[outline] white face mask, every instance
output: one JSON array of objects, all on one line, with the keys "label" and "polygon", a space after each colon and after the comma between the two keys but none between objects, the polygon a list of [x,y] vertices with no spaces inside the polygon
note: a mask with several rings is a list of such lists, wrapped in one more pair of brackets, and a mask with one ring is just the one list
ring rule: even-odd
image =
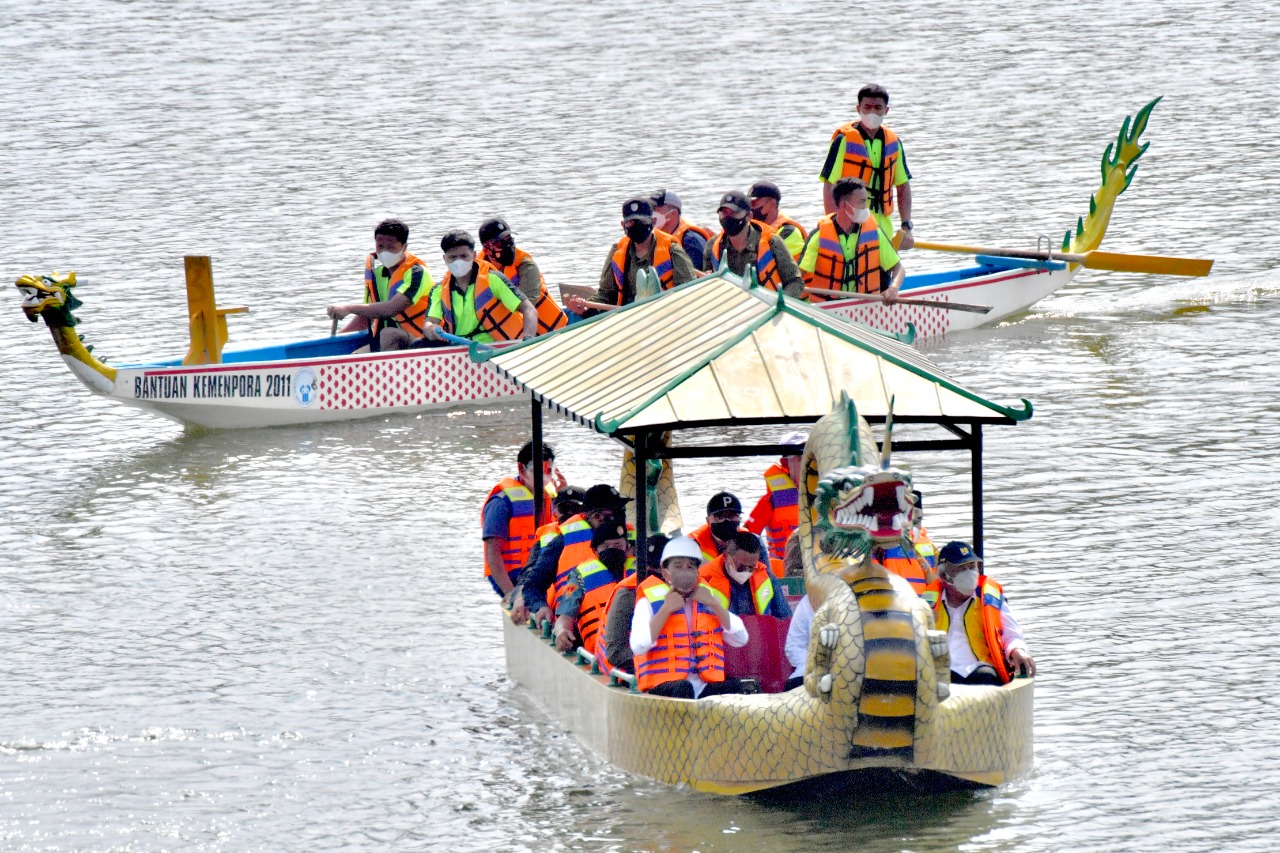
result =
[{"label": "white face mask", "polygon": [[977,570],[969,569],[959,573],[952,578],[950,583],[953,588],[963,595],[969,596],[973,595],[976,590],[979,576]]},{"label": "white face mask", "polygon": [[753,575],[753,570],[741,571],[726,563],[725,567],[728,575],[737,583],[744,583]]},{"label": "white face mask", "polygon": [[864,208],[855,209],[852,214],[853,221],[860,224],[866,221],[870,217],[870,213],[869,209],[864,207]]},{"label": "white face mask", "polygon": [[446,263],[449,270],[455,277],[460,277],[469,273],[472,266],[472,262],[460,259]]},{"label": "white face mask", "polygon": [[402,260],[404,256],[403,252],[393,252],[385,250],[378,252],[376,256],[379,263],[384,267],[391,268],[395,266]]},{"label": "white face mask", "polygon": [[871,113],[861,113],[861,122],[868,130],[873,131],[879,129],[883,121],[883,116],[873,112]]}]

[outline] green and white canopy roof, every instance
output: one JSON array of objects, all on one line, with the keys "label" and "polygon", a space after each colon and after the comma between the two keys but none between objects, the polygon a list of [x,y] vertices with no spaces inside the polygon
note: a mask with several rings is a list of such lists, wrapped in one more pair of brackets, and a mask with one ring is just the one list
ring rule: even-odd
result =
[{"label": "green and white canopy roof", "polygon": [[749,289],[714,275],[512,348],[483,353],[473,346],[471,354],[555,410],[604,434],[726,425],[812,422],[829,412],[843,390],[865,418],[883,419],[893,398],[895,420],[904,422],[1009,423],[1032,417],[1031,404],[1024,399],[1018,409],[987,401],[949,378],[910,345],[876,331],[848,323],[807,303],[759,287]]}]

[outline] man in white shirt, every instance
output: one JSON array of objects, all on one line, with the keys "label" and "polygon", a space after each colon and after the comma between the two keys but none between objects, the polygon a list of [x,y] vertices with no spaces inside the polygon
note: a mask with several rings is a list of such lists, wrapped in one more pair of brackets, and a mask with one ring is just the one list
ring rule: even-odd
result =
[{"label": "man in white shirt", "polygon": [[786,692],[802,685],[807,664],[808,649],[814,613],[810,600],[807,593],[797,604],[792,614],[784,644],[784,650],[787,660],[794,668],[784,687]]},{"label": "man in white shirt", "polygon": [[951,680],[953,684],[1002,685],[1020,676],[1034,677],[1036,668],[1019,626],[1009,609],[1000,585],[981,573],[982,561],[967,542],[951,541],[939,551],[937,569],[944,590],[935,605],[935,619],[938,630],[947,631],[950,656]]},{"label": "man in white shirt", "polygon": [[639,584],[631,625],[630,640],[639,690],[655,695],[687,699],[741,692],[739,681],[724,675],[724,644],[742,648],[749,640],[744,622],[721,605],[710,586],[698,583],[702,552],[698,544],[688,537],[675,537],[667,544],[662,555],[662,577],[650,576]]}]

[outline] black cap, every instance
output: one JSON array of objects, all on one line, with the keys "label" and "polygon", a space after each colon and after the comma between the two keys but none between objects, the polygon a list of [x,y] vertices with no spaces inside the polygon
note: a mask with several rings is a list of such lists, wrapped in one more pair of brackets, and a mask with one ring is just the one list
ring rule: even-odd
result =
[{"label": "black cap", "polygon": [[608,540],[620,538],[627,539],[627,530],[624,524],[606,524],[593,530],[592,535],[592,545],[593,549],[599,547],[599,545]]},{"label": "black cap", "polygon": [[650,535],[647,539],[647,556],[646,565],[652,569],[660,569],[661,565],[661,555],[669,540],[667,536],[661,533]]},{"label": "black cap", "polygon": [[751,214],[751,209],[749,201],[745,195],[738,191],[731,191],[724,194],[721,199],[717,209],[728,208],[747,214]]},{"label": "black cap", "polygon": [[579,487],[573,486],[568,486],[560,491],[553,500],[553,506],[558,506],[565,503],[576,503],[580,505],[584,502],[585,496],[585,490]]},{"label": "black cap", "polygon": [[498,218],[492,218],[484,221],[479,228],[479,239],[482,244],[502,238],[510,233],[510,229],[505,220]]},{"label": "black cap", "polygon": [[582,506],[583,512],[605,509],[621,509],[631,498],[624,498],[613,486],[606,484],[599,484],[591,486],[585,493]]},{"label": "black cap", "polygon": [[653,205],[649,198],[635,197],[623,203],[622,210],[622,214],[623,220],[639,219],[652,222],[653,216]]},{"label": "black cap", "polygon": [[734,495],[726,491],[722,491],[712,496],[707,506],[707,514],[710,515],[714,513],[728,510],[732,510],[741,513],[742,509],[741,501]]},{"label": "black cap", "polygon": [[475,242],[467,231],[459,229],[449,231],[442,237],[441,244],[441,252],[448,252],[452,249],[464,245],[472,249],[475,247]]},{"label": "black cap", "polygon": [[674,207],[678,210],[682,209],[681,199],[676,192],[663,188],[655,191],[651,197],[651,202],[655,208],[667,205]]},{"label": "black cap", "polygon": [[759,181],[752,185],[750,189],[749,194],[752,199],[761,198],[769,198],[780,201],[781,197],[780,189],[774,183],[766,181]]},{"label": "black cap", "polygon": [[912,493],[914,505],[916,509],[923,509],[923,494],[918,490],[913,490]]}]

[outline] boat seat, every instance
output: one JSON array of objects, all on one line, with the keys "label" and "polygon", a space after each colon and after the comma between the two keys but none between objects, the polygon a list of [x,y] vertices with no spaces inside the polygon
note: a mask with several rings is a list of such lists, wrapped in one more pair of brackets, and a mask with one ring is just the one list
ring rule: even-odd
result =
[{"label": "boat seat", "polygon": [[725,674],[730,677],[755,679],[764,693],[781,693],[792,668],[786,660],[784,649],[785,639],[791,618],[780,619],[774,616],[741,616],[749,636],[748,644],[741,648],[725,647]]}]

